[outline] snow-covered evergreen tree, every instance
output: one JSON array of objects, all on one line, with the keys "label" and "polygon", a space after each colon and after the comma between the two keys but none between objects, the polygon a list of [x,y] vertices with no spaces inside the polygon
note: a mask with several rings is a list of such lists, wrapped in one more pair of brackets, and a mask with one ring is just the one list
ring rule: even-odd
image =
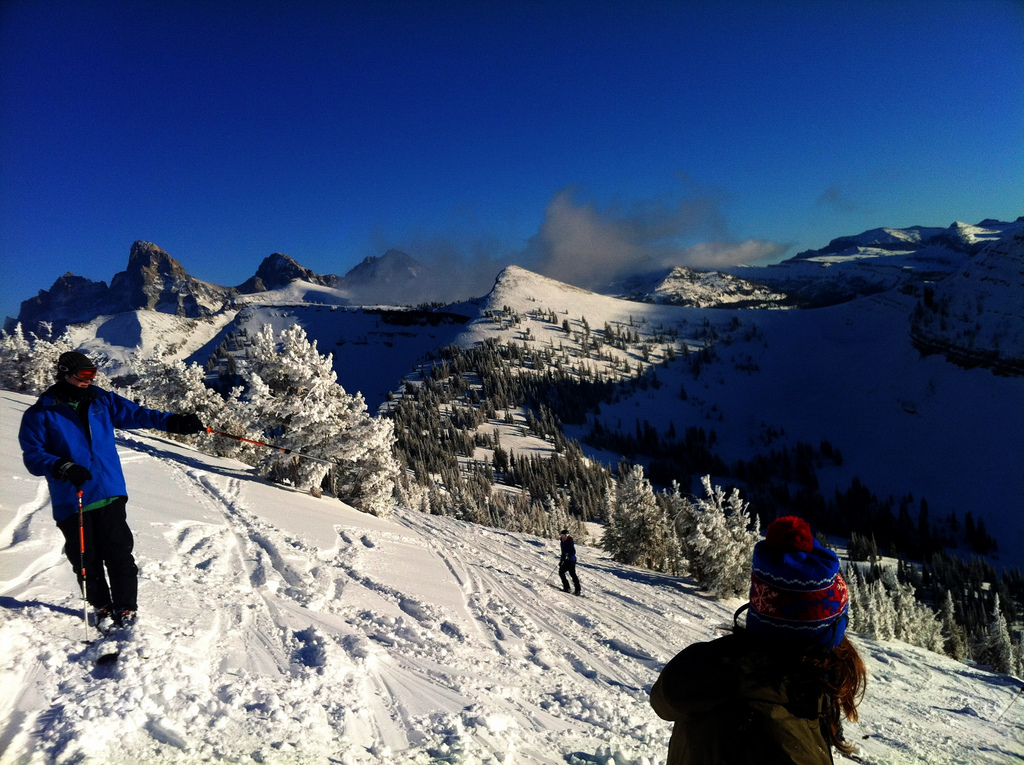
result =
[{"label": "snow-covered evergreen tree", "polygon": [[967,638],[966,631],[955,619],[955,607],[951,590],[947,590],[941,613],[942,629],[944,640],[943,650],[945,654],[959,661],[963,660],[967,654]]},{"label": "snow-covered evergreen tree", "polygon": [[759,519],[748,511],[748,503],[743,503],[736,488],[727,496],[720,486],[712,486],[710,476],[703,476],[702,481],[705,494],[694,503],[695,520],[685,542],[691,573],[703,587],[720,597],[732,597],[744,594],[749,590],[753,549],[759,538]]},{"label": "snow-covered evergreen tree", "polygon": [[885,640],[890,640],[895,638],[896,613],[893,601],[881,579],[877,579],[868,584],[869,615],[867,623],[864,631],[878,639]]},{"label": "snow-covered evergreen tree", "polygon": [[31,352],[31,346],[24,334],[20,322],[13,327],[11,333],[0,329],[0,388],[12,391],[24,391],[24,370]]},{"label": "snow-covered evergreen tree", "polygon": [[[197,415],[202,423],[216,431],[246,436],[244,419],[238,411],[239,388],[226,400],[205,385],[205,370],[198,364],[186,364],[179,360],[168,363],[161,359],[151,358],[134,362],[129,369],[138,378],[128,393],[147,407],[167,411]],[[202,444],[204,451],[220,455],[252,461],[256,447],[245,445],[233,440],[201,435],[172,437],[194,445]]]},{"label": "snow-covered evergreen tree", "polygon": [[1017,670],[1013,647],[1007,622],[1001,608],[998,593],[994,598],[993,608],[990,618],[988,631],[983,643],[976,652],[977,659],[990,665],[994,671],[1005,674],[1012,674]]},{"label": "snow-covered evergreen tree", "polygon": [[617,561],[658,571],[676,571],[678,566],[678,544],[670,522],[658,503],[650,483],[646,478],[641,465],[633,465],[618,486],[615,511],[609,525],[613,527],[611,534],[606,536],[606,541],[614,547],[605,547]]},{"label": "snow-covered evergreen tree", "polygon": [[847,582],[849,602],[848,617],[848,629],[855,632],[864,631],[867,615],[867,610],[865,602],[865,584],[859,568],[855,563],[849,563],[844,572],[844,578]]},{"label": "snow-covered evergreen tree", "polygon": [[[26,337],[19,322],[10,333],[4,331],[0,332],[0,387],[11,390],[39,395],[54,383],[57,360],[63,352],[75,350],[67,331],[53,339],[50,324],[43,323],[41,336],[30,332]],[[95,384],[106,387],[107,380],[101,375],[96,379]]]},{"label": "snow-covered evergreen tree", "polygon": [[247,357],[239,366],[239,371],[249,386],[241,402],[250,426],[278,446],[324,460],[303,459],[277,451],[267,451],[257,465],[265,474],[317,491],[335,463],[333,482],[337,494],[366,512],[384,514],[390,512],[398,467],[394,452],[393,424],[388,420],[371,418],[361,394],[349,395],[337,381],[330,354],[322,357],[301,326],[296,325],[283,331],[278,339],[268,325],[252,337]]},{"label": "snow-covered evergreen tree", "polygon": [[669,490],[664,495],[670,522],[678,540],[680,561],[679,566],[681,571],[692,575],[690,563],[691,552],[688,547],[688,539],[696,524],[697,516],[697,509],[682,492],[678,482],[673,481]]}]

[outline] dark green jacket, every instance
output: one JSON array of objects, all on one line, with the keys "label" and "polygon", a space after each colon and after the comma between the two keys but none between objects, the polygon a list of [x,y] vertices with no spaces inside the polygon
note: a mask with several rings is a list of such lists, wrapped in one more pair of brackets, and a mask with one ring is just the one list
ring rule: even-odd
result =
[{"label": "dark green jacket", "polygon": [[694,644],[683,650],[666,665],[651,691],[650,703],[659,717],[675,722],[666,765],[832,765],[831,750],[821,732],[819,720],[822,698],[811,678],[800,671],[798,662],[763,650],[758,642],[741,633],[729,635],[711,642]]}]

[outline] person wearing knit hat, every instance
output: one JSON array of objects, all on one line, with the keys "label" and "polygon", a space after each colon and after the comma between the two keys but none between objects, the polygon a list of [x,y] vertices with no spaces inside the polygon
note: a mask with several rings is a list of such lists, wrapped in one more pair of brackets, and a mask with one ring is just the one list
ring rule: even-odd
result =
[{"label": "person wearing knit hat", "polygon": [[752,565],[752,577],[746,626],[750,632],[768,639],[803,647],[835,648],[843,639],[848,619],[848,591],[837,556],[814,539],[809,526],[803,519],[789,516],[777,519],[768,527],[765,538],[754,547]]},{"label": "person wearing knit hat", "polygon": [[133,623],[137,612],[138,569],[132,554],[134,544],[126,513],[127,493],[126,484],[116,447],[114,429],[152,428],[178,434],[194,434],[206,430],[196,414],[183,415],[144,408],[118,395],[93,385],[98,372],[95,363],[79,350],[61,353],[55,368],[56,383],[23,413],[19,435],[24,463],[30,474],[46,478],[54,520],[65,537],[64,551],[90,604],[96,609],[96,626],[104,630]]},{"label": "person wearing knit hat", "polygon": [[[816,541],[805,520],[790,515],[774,521],[754,548],[749,602],[737,610],[732,633],[711,642],[692,644],[667,663],[651,691],[650,704],[659,717],[675,722],[669,746],[667,765],[760,763],[767,764],[832,765],[832,747],[849,754],[853,748],[842,739],[842,717],[856,722],[858,705],[866,686],[866,671],[858,653],[845,634],[850,600],[836,555]],[[745,627],[737,622],[746,611]]]}]

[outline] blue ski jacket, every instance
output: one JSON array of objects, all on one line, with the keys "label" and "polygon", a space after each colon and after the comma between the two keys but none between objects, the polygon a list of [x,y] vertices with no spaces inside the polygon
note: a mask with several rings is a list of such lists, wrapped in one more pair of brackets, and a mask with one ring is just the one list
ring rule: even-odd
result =
[{"label": "blue ski jacket", "polygon": [[69,482],[57,479],[54,475],[55,466],[66,458],[88,469],[93,477],[82,486],[84,505],[120,496],[127,496],[126,485],[115,441],[114,428],[127,429],[149,428],[167,430],[167,422],[174,414],[142,407],[112,392],[90,387],[86,398],[79,406],[87,406],[88,428],[84,427],[79,415],[72,407],[56,398],[51,387],[23,415],[19,435],[25,466],[31,474],[46,477],[49,487],[53,516],[57,523],[78,512],[77,488]]},{"label": "blue ski jacket", "polygon": [[565,539],[560,541],[561,549],[561,561],[567,561],[576,562],[576,551],[573,538],[570,536]]}]

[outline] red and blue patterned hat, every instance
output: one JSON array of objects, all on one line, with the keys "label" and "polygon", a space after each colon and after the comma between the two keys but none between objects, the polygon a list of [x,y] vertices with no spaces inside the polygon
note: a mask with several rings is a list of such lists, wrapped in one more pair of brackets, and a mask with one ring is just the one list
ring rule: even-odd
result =
[{"label": "red and blue patterned hat", "polygon": [[829,649],[836,647],[843,639],[848,619],[848,592],[846,583],[839,570],[839,561],[836,555],[815,540],[806,521],[793,515],[774,520],[767,529],[765,539],[756,544],[753,555],[750,606],[747,617],[747,629],[752,633],[796,646]]}]

